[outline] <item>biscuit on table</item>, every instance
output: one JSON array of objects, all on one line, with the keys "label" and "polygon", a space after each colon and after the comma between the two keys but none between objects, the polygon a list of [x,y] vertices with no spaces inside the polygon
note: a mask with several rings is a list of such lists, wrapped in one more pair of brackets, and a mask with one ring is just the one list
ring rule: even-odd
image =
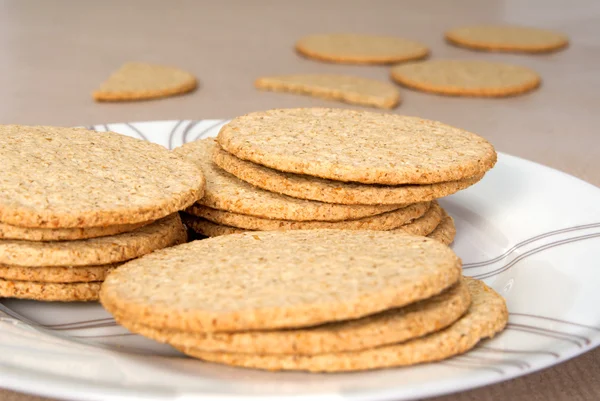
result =
[{"label": "biscuit on table", "polygon": [[400,93],[397,87],[390,83],[354,76],[326,74],[297,74],[293,75],[287,75],[264,77],[255,80],[255,87],[259,89],[280,92],[286,92],[302,94],[331,100],[335,100],[353,104],[388,109],[396,107],[400,102]]},{"label": "biscuit on table", "polygon": [[187,93],[196,89],[198,83],[196,78],[191,74],[178,68],[135,62],[130,62],[123,65],[108,78],[97,90],[93,92],[93,98],[97,101],[127,101],[144,100],[160,98]]},{"label": "biscuit on table", "polygon": [[489,97],[506,97],[526,93],[538,87],[541,83],[541,79],[538,73],[528,68],[516,65],[478,60],[429,60],[423,62],[402,64],[392,68],[391,73],[392,79],[400,84],[413,89],[445,95],[460,96]]},{"label": "biscuit on table", "polygon": [[537,28],[511,25],[477,25],[458,27],[450,30],[445,33],[445,38],[450,43],[462,47],[479,50],[490,51],[516,52],[529,53],[543,53],[550,52],[562,49],[568,46],[569,40],[564,34],[549,30]]},{"label": "biscuit on table", "polygon": [[418,42],[396,37],[340,33],[338,34],[316,34],[303,37],[296,42],[295,48],[298,53],[310,58],[328,62],[358,64],[390,64],[427,57],[429,53],[428,47]]}]

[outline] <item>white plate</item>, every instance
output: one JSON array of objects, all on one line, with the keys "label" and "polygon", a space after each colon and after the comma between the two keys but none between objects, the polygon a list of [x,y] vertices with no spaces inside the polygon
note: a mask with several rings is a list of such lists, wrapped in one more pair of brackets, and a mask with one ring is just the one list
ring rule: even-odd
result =
[{"label": "white plate", "polygon": [[[464,262],[465,274],[483,279],[506,298],[511,315],[507,330],[492,340],[486,341],[469,353],[443,362],[412,367],[357,373],[323,375],[299,373],[273,373],[222,366],[185,358],[168,347],[129,333],[118,326],[99,305],[41,303],[4,299],[0,305],[0,386],[48,396],[81,400],[146,398],[151,399],[221,399],[235,400],[264,398],[283,399],[405,400],[468,389],[516,377],[560,362],[589,350],[600,344],[600,264],[600,189],[558,171],[501,153],[497,166],[476,186],[443,200],[442,204],[456,220],[458,234],[453,247]],[[214,136],[225,121],[205,120],[201,121],[173,121],[102,125],[93,127],[99,131],[108,129],[173,147],[207,136]]]}]

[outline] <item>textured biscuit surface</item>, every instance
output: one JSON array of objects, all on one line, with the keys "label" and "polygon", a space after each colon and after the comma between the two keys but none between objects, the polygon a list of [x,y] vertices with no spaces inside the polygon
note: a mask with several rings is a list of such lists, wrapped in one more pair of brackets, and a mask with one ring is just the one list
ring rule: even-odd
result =
[{"label": "textured biscuit surface", "polygon": [[35,228],[21,227],[5,224],[0,222],[0,239],[16,239],[32,241],[60,241],[86,239],[114,235],[132,231],[138,228],[151,223],[151,221],[133,224],[80,228]]},{"label": "textured biscuit surface", "polygon": [[0,298],[15,298],[36,300],[43,301],[60,301],[64,302],[87,301],[97,301],[101,285],[101,282],[69,283],[51,283],[7,280],[0,279]]},{"label": "textured biscuit surface", "polygon": [[0,129],[0,222],[21,227],[54,228],[92,227],[139,223],[159,219],[188,206],[202,196],[204,185],[202,173],[196,166],[158,145],[110,132],[97,132],[83,129],[34,126],[3,125]]},{"label": "textured biscuit surface", "polygon": [[434,231],[429,234],[428,233],[428,237],[434,239],[443,243],[449,245],[453,242],[456,235],[456,230],[453,218],[449,215],[444,210],[441,222]]},{"label": "textured biscuit surface", "polygon": [[405,39],[394,37],[339,33],[341,34],[319,34],[303,37],[296,42],[295,48],[302,55],[323,61],[343,63],[368,64],[385,64],[425,58],[429,53],[429,49],[421,43]]},{"label": "textured biscuit surface", "polygon": [[251,232],[206,239],[155,252],[125,264],[107,276],[102,289],[101,302],[110,313],[117,311],[132,321],[158,328],[206,332],[269,329],[305,326],[360,317],[434,296],[459,281],[461,261],[448,247],[428,238],[377,231],[324,230],[298,230],[294,231]]},{"label": "textured biscuit surface", "polygon": [[302,199],[307,199],[330,203],[347,204],[405,204],[428,201],[450,195],[477,183],[484,175],[467,178],[462,180],[420,185],[402,185],[392,186],[354,183],[330,180],[307,175],[303,175],[279,171],[235,157],[218,146],[216,146],[213,161],[224,170],[253,185],[266,190]]},{"label": "textured biscuit surface", "polygon": [[389,83],[360,77],[342,75],[320,74],[298,74],[281,76],[263,77],[255,81],[255,88],[280,92],[287,92],[305,94],[326,99],[337,100],[347,103],[389,109],[396,107],[400,101],[400,93],[396,86]]},{"label": "textured biscuit surface", "polygon": [[[393,232],[400,232],[415,235],[426,236],[434,231],[438,226],[442,219],[443,210],[436,201],[432,201],[430,207],[424,215],[396,229],[389,230]],[[186,214],[182,214],[182,219],[187,226],[197,233],[209,237],[214,237],[224,235],[236,234],[251,230],[226,225],[213,222],[204,218]]]},{"label": "textured biscuit surface", "polygon": [[131,331],[151,338],[164,343],[169,343],[179,347],[193,347],[211,352],[218,351],[255,354],[268,353],[310,355],[323,353],[359,350],[409,340],[444,328],[456,321],[469,308],[471,301],[470,293],[464,279],[438,296],[400,308],[390,310],[358,319],[327,324],[301,329],[263,331],[252,331],[232,333],[195,333],[171,330],[163,330],[129,321],[123,316],[116,315],[117,321]]},{"label": "textured biscuit surface", "polygon": [[19,240],[0,240],[0,264],[30,267],[41,266],[79,266],[109,264],[132,259],[171,245],[182,242],[186,234],[185,230],[177,213],[167,217],[133,231],[112,236],[73,241],[53,242],[35,242]]},{"label": "textured biscuit surface", "polygon": [[[212,162],[212,155],[216,146],[215,138],[208,138],[190,143],[174,150],[175,153],[179,154],[196,163],[203,171],[206,178],[206,189],[205,196],[198,201],[199,204],[213,208],[243,214],[266,218],[300,221],[310,220],[327,221],[335,221],[360,218],[379,214],[396,209],[403,205],[341,205],[298,199],[263,190],[255,187],[222,170]],[[187,212],[195,214],[193,205]]]},{"label": "textured biscuit surface", "polygon": [[492,337],[504,328],[508,319],[508,313],[505,301],[501,296],[482,282],[466,278],[471,293],[472,303],[466,314],[450,326],[440,331],[415,339],[396,344],[386,345],[364,350],[308,355],[245,354],[239,353],[209,352],[193,347],[176,347],[187,354],[208,361],[243,367],[271,370],[301,370],[315,372],[334,372],[376,369],[397,366],[403,366],[442,360],[468,351],[484,338]]},{"label": "textured biscuit surface", "polygon": [[431,60],[422,62],[399,65],[392,68],[391,73],[392,79],[401,84],[414,89],[447,95],[464,96],[499,97],[516,95],[530,91],[538,87],[542,81],[539,74],[528,68],[516,65],[478,60]]},{"label": "textured biscuit surface", "polygon": [[222,128],[218,135],[218,142],[224,150],[240,158],[281,171],[310,175],[335,180],[389,185],[410,184],[426,184],[460,180],[482,174],[494,165],[497,157],[493,146],[484,139],[475,134],[437,122],[420,118],[345,109],[302,108],[298,109],[280,109],[252,113],[236,118]]},{"label": "textured biscuit surface", "polygon": [[467,26],[455,28],[448,31],[445,34],[446,39],[451,43],[459,46],[481,50],[497,51],[537,53],[555,51],[563,48],[567,46],[569,41],[567,37],[561,33],[548,30],[530,27],[506,25],[480,25],[476,26]]},{"label": "textured biscuit surface", "polygon": [[274,230],[330,229],[371,230],[390,230],[398,228],[403,225],[407,224],[424,215],[430,206],[430,202],[423,202],[414,204],[392,211],[374,216],[365,217],[360,219],[330,222],[320,221],[298,221],[271,219],[266,219],[258,217],[218,210],[202,206],[194,206],[194,214],[198,216],[219,224],[251,230],[267,231]]},{"label": "textured biscuit surface", "polygon": [[50,283],[66,283],[89,282],[102,282],[108,274],[120,264],[116,263],[114,264],[91,266],[52,266],[28,267],[20,266],[0,265],[0,278],[8,280],[28,281]]},{"label": "textured biscuit surface", "polygon": [[130,62],[123,65],[108,78],[93,94],[94,99],[98,101],[126,101],[152,99],[181,94],[194,90],[197,86],[197,79],[191,74],[178,68],[134,62]]}]

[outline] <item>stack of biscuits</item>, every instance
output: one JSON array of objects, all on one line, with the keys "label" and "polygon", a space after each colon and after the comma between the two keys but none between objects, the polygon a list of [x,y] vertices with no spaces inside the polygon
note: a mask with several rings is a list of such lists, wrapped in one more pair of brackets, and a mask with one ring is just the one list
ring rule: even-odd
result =
[{"label": "stack of biscuits", "polygon": [[449,244],[456,234],[453,220],[435,200],[476,184],[496,162],[496,152],[491,144],[475,134],[437,122],[419,118],[342,109],[307,108],[303,109],[283,109],[252,113],[236,118],[222,128],[216,139],[210,138],[187,144],[174,151],[197,164],[204,172],[207,180],[206,195],[183,214],[185,224],[199,234],[209,237],[251,231],[322,229],[379,230],[428,236]]},{"label": "stack of biscuits", "polygon": [[101,290],[101,302],[119,323],[133,332],[170,345],[190,356],[207,361],[256,369],[325,372],[355,371],[409,365],[440,360],[468,351],[482,339],[493,336],[506,326],[508,315],[504,299],[482,282],[461,276],[461,261],[450,248],[434,240],[414,235],[399,235],[387,231],[315,230],[250,232],[207,239],[159,251],[128,263],[109,275]]},{"label": "stack of biscuits", "polygon": [[101,284],[109,272],[125,262],[162,248],[185,242],[187,235],[178,213],[198,200],[203,195],[205,183],[201,172],[196,166],[158,145],[110,132],[93,132],[83,129],[10,125],[0,127],[0,251],[0,296],[48,301],[93,301],[98,299]]}]

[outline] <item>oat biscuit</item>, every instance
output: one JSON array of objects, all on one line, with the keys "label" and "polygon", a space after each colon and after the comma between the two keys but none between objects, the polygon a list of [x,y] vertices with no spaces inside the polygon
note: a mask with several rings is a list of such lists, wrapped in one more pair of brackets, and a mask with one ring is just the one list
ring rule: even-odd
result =
[{"label": "oat biscuit", "polygon": [[360,219],[331,222],[321,221],[297,221],[273,219],[267,219],[241,214],[229,212],[197,205],[193,207],[194,215],[198,216],[218,224],[250,230],[266,231],[275,230],[331,229],[370,230],[392,230],[409,223],[425,214],[430,206],[430,202],[423,202],[414,204],[388,212],[374,216],[365,217]]},{"label": "oat biscuit", "polygon": [[447,246],[426,238],[378,231],[320,230],[298,230],[294,231],[251,232],[206,239],[155,252],[122,265],[106,278],[101,291],[101,302],[109,312],[124,315],[129,320],[157,328],[204,332],[256,330],[309,326],[327,322],[357,318],[432,297],[457,282],[461,273],[461,261]]},{"label": "oat biscuit", "polygon": [[319,74],[298,74],[281,76],[263,77],[255,80],[255,88],[279,92],[288,92],[309,95],[330,100],[336,100],[352,104],[389,109],[395,108],[400,103],[400,93],[397,87],[389,83],[355,76]]},{"label": "oat biscuit", "polygon": [[478,60],[430,60],[417,63],[409,63],[393,67],[391,71],[392,79],[400,84],[417,90],[455,96],[500,97],[512,96],[531,91],[540,85],[541,79],[538,73],[528,68],[516,65]]},{"label": "oat biscuit", "polygon": [[453,218],[444,211],[443,214],[442,220],[435,230],[428,235],[428,237],[439,241],[449,246],[454,240],[456,234],[456,230]]},{"label": "oat biscuit", "polygon": [[129,101],[153,99],[182,94],[195,90],[198,84],[197,79],[191,74],[177,68],[134,62],[130,62],[123,65],[108,78],[93,94],[93,98],[98,101]]},{"label": "oat biscuit", "polygon": [[151,221],[132,224],[82,228],[31,228],[14,226],[6,224],[0,222],[0,239],[14,239],[32,241],[57,241],[76,240],[93,238],[120,234],[125,232],[129,232],[153,222]]},{"label": "oat biscuit", "polygon": [[508,313],[505,301],[500,295],[480,281],[466,279],[471,293],[472,303],[466,314],[450,326],[440,331],[415,339],[401,343],[382,346],[364,350],[313,355],[241,354],[243,353],[206,352],[194,347],[177,347],[186,354],[203,360],[236,366],[269,370],[298,370],[314,372],[335,372],[367,370],[398,366],[404,366],[441,360],[466,352],[472,348],[481,340],[495,335],[503,330],[508,320]]},{"label": "oat biscuit", "polygon": [[[411,222],[391,231],[394,232],[400,232],[415,235],[426,236],[434,231],[438,226],[442,218],[442,209],[436,201],[432,201],[430,207],[424,215]],[[209,237],[214,237],[224,235],[236,234],[251,230],[216,223],[203,218],[183,213],[181,217],[185,224],[196,233]]]},{"label": "oat biscuit", "polygon": [[310,176],[278,171],[261,165],[237,158],[217,146],[213,158],[214,163],[226,171],[240,179],[262,189],[302,199],[314,200],[328,203],[347,204],[405,204],[428,201],[450,195],[477,183],[484,175],[467,178],[457,181],[420,185],[403,185],[393,186],[353,183],[337,181]]},{"label": "oat biscuit", "polygon": [[[404,205],[339,205],[298,199],[262,190],[247,183],[222,170],[212,162],[212,155],[216,146],[214,138],[207,138],[202,140],[190,143],[174,150],[178,154],[197,164],[203,170],[207,183],[204,197],[198,201],[199,204],[216,209],[265,218],[299,221],[313,220],[322,221],[336,221],[360,218],[379,214],[397,209]],[[192,214],[196,214],[193,206],[186,210]]]},{"label": "oat biscuit", "polygon": [[483,174],[495,164],[497,156],[493,146],[484,139],[475,134],[437,122],[414,117],[341,109],[305,108],[301,109],[280,109],[252,113],[236,118],[222,128],[218,135],[218,142],[224,150],[239,158],[281,171],[310,175],[333,180],[390,185],[413,184],[427,184],[459,180]]},{"label": "oat biscuit", "polygon": [[35,242],[19,240],[0,240],[0,264],[18,266],[32,267],[39,266],[82,266],[107,264],[120,262],[135,258],[182,241],[186,234],[178,214],[174,214],[131,232],[110,236],[83,240],[59,242]]},{"label": "oat biscuit", "polygon": [[426,46],[420,43],[406,39],[393,37],[355,34],[317,34],[304,37],[298,40],[295,45],[296,51],[307,57],[323,61],[341,63],[364,64],[388,64],[411,60],[421,59],[428,56],[429,50]]},{"label": "oat biscuit", "polygon": [[568,46],[569,41],[567,37],[561,33],[543,29],[529,27],[505,25],[480,25],[478,26],[467,26],[455,28],[450,30],[445,33],[445,37],[448,42],[458,46],[479,50],[494,51],[536,53],[542,53],[554,51],[562,49]]},{"label": "oat biscuit", "polygon": [[359,319],[326,324],[302,329],[263,331],[251,331],[232,333],[193,333],[182,331],[157,329],[127,320],[127,316],[115,315],[117,321],[131,331],[164,343],[168,343],[180,347],[192,347],[212,352],[235,352],[253,354],[273,353],[280,354],[310,355],[325,353],[360,350],[413,339],[442,329],[453,323],[465,313],[471,302],[469,290],[463,279],[441,294],[405,307],[386,311]]},{"label": "oat biscuit", "polygon": [[50,283],[23,281],[5,280],[0,278],[0,298],[16,298],[43,301],[59,301],[64,302],[87,301],[97,301],[101,285],[101,282],[69,283]]},{"label": "oat biscuit", "polygon": [[89,282],[100,282],[104,280],[108,273],[121,264],[118,263],[113,264],[92,266],[54,266],[32,267],[0,265],[0,279],[10,280],[40,282],[49,283],[66,283]]},{"label": "oat biscuit", "polygon": [[185,208],[202,196],[204,185],[202,173],[196,166],[181,158],[159,145],[110,132],[98,132],[75,128],[5,125],[0,128],[0,222],[19,227],[55,228],[92,227],[142,223],[158,219]]}]

